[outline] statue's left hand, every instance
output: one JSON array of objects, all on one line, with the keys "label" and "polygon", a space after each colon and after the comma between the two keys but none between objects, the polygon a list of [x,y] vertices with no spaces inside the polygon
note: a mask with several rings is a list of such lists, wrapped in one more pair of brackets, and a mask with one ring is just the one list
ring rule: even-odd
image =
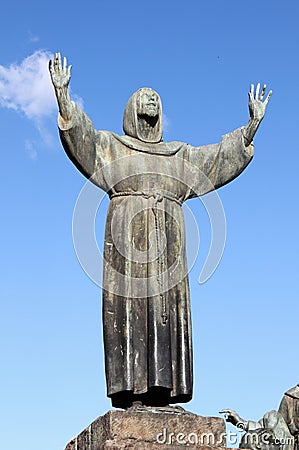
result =
[{"label": "statue's left hand", "polygon": [[264,116],[266,111],[266,107],[272,94],[272,91],[270,90],[265,100],[264,101],[264,97],[266,89],[266,84],[263,85],[261,92],[260,91],[260,83],[258,83],[255,90],[253,83],[252,85],[251,83],[250,91],[248,95],[249,97],[249,101],[248,106],[249,104],[250,117],[259,121],[261,121],[262,120]]}]

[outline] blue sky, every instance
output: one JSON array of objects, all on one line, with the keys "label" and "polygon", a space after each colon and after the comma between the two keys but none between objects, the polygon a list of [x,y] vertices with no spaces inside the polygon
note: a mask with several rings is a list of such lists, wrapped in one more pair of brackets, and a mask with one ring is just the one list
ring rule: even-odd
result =
[{"label": "blue sky", "polygon": [[[1,190],[2,194],[1,245],[2,263],[1,302],[0,441],[5,450],[59,450],[92,421],[111,407],[105,393],[101,320],[101,291],[85,274],[77,260],[72,241],[72,216],[77,197],[85,181],[63,152],[56,127],[57,108],[46,68],[47,61],[54,52],[61,51],[73,66],[71,86],[72,96],[83,104],[95,127],[122,133],[122,115],[127,100],[134,91],[143,86],[152,86],[161,96],[167,121],[164,139],[185,141],[195,145],[217,142],[223,134],[248,122],[247,94],[251,82],[265,82],[273,91],[266,116],[255,139],[255,159],[240,177],[219,191],[227,219],[227,237],[225,251],[218,269],[207,283],[201,285],[197,282],[210,242],[210,229],[207,214],[199,198],[188,202],[199,226],[201,245],[198,259],[190,274],[193,322],[195,379],[194,398],[186,408],[201,415],[217,415],[220,408],[232,407],[246,418],[258,419],[268,410],[277,408],[283,392],[299,382],[298,333],[298,264],[299,236],[298,193],[299,57],[298,1],[258,1],[244,2],[228,0],[151,1],[69,2],[17,2],[13,0],[3,6],[0,33],[2,44],[0,67],[0,118],[2,125],[0,144],[2,156]],[[104,219],[98,218],[98,239],[101,247]]]}]

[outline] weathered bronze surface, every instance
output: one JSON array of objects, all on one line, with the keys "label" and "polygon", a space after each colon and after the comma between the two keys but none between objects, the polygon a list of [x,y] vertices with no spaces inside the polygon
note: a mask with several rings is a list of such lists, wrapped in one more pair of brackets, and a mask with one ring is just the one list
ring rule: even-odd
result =
[{"label": "weathered bronze surface", "polygon": [[299,446],[299,384],[286,392],[283,397],[279,407],[278,411],[273,410],[268,412],[257,422],[249,420],[245,420],[240,417],[237,412],[228,408],[219,412],[225,414],[226,421],[231,423],[246,432],[240,443],[240,448],[247,448],[263,450],[275,449],[280,450],[298,450]]},{"label": "weathered bronze surface", "polygon": [[299,384],[292,388],[285,393],[280,404],[279,408],[279,412],[283,417],[287,425],[290,432],[294,439],[294,449],[297,450],[299,449]]},{"label": "weathered bronze surface", "polygon": [[220,143],[195,148],[182,142],[165,143],[162,139],[162,108],[159,95],[151,89],[143,88],[134,93],[127,103],[124,115],[124,137],[108,131],[96,131],[91,121],[78,105],[71,101],[68,90],[70,78],[70,69],[57,53],[50,63],[50,72],[59,107],[59,127],[62,144],[68,156],[80,171],[108,194],[111,200],[107,217],[104,250],[105,263],[103,285],[103,319],[107,390],[113,406],[127,408],[136,400],[145,405],[163,406],[172,403],[189,401],[192,396],[192,353],[190,305],[185,244],[184,221],[181,206],[186,200],[202,195],[231,181],[241,173],[252,159],[253,153],[252,139],[264,115],[271,92],[263,102],[265,87],[260,91],[252,86],[249,96],[250,119],[247,125],[223,136]]}]

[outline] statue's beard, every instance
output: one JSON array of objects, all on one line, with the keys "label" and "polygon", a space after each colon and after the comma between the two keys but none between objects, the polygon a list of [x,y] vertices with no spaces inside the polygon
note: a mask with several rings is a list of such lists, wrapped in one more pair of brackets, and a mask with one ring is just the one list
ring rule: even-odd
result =
[{"label": "statue's beard", "polygon": [[149,117],[153,117],[158,116],[158,108],[156,107],[147,107],[143,112],[144,115],[148,115]]},{"label": "statue's beard", "polygon": [[159,116],[156,111],[152,110],[153,111],[148,111],[144,114],[139,114],[138,116],[139,118],[144,120],[147,124],[154,128],[158,121],[159,117]]}]

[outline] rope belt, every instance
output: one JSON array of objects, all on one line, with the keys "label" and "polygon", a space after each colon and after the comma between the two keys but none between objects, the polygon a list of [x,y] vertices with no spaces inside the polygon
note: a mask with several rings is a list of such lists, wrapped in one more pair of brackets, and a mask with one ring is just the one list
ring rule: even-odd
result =
[{"label": "rope belt", "polygon": [[155,203],[160,202],[165,198],[171,201],[173,201],[181,206],[183,202],[177,198],[173,197],[166,193],[159,192],[159,191],[155,192],[151,192],[135,191],[131,192],[127,191],[122,192],[108,193],[110,199],[118,197],[136,196],[140,196],[145,198],[148,199],[152,197],[155,199]]},{"label": "rope belt", "polygon": [[164,198],[171,201],[175,202],[181,206],[183,202],[178,199],[167,194],[158,191],[156,192],[141,192],[143,191],[128,192],[124,191],[124,192],[109,193],[110,199],[118,197],[139,196],[143,197],[147,199],[154,197],[154,201],[152,209],[154,214],[155,219],[155,223],[156,241],[158,253],[158,270],[157,279],[160,290],[161,308],[162,312],[161,313],[162,323],[166,324],[168,319],[167,312],[167,308],[165,295],[161,292],[163,289],[163,283],[161,278],[163,271],[163,262],[161,257],[162,249],[163,251],[161,240],[159,233],[159,230],[161,230],[163,225],[161,220],[160,211],[157,207],[158,202],[162,202]]}]

